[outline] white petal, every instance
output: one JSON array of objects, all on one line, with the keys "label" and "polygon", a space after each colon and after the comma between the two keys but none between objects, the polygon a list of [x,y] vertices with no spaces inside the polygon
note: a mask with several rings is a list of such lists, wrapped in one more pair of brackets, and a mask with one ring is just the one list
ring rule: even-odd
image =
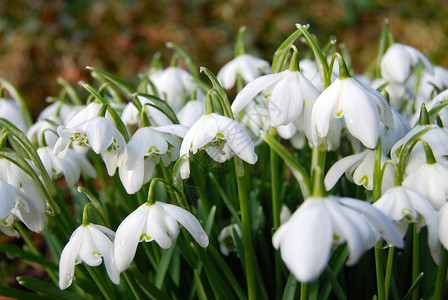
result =
[{"label": "white petal", "polygon": [[447,203],[439,210],[439,214],[440,218],[438,227],[439,231],[439,238],[442,244],[445,248],[446,249],[448,249],[448,203]]},{"label": "white petal", "polygon": [[102,227],[102,226],[91,224],[87,226],[89,228],[91,236],[96,248],[98,249],[100,253],[103,257],[107,272],[112,282],[119,285],[120,280],[119,273],[116,268],[115,261],[113,254],[113,245],[112,241],[103,231],[105,229],[101,230],[97,227]]},{"label": "white petal", "polygon": [[339,160],[330,168],[325,177],[324,182],[325,187],[328,192],[337,182],[344,172],[345,172],[353,165],[364,157],[367,153],[366,151],[360,153],[348,156],[343,158]]},{"label": "white petal", "polygon": [[257,94],[281,78],[284,75],[281,73],[271,74],[262,76],[252,81],[244,87],[236,97],[232,104],[231,108],[234,114],[238,113],[240,111],[250,103]]},{"label": "white petal", "polygon": [[168,236],[169,230],[166,220],[166,214],[161,206],[156,201],[156,204],[150,206],[148,212],[147,223],[143,233],[147,235],[143,239],[148,242],[154,240],[161,248],[166,249],[172,246],[172,237]]},{"label": "white petal", "polygon": [[343,204],[348,206],[358,211],[364,215],[374,227],[378,230],[381,235],[389,244],[400,248],[404,248],[404,242],[399,232],[389,219],[378,209],[370,204],[366,202],[358,200],[347,198],[340,198],[340,200]]},{"label": "white petal", "polygon": [[208,246],[209,240],[207,235],[200,224],[198,220],[192,214],[185,210],[177,206],[160,202],[157,202],[157,205],[161,206],[168,214],[179,222],[183,226],[184,226],[197,242],[200,246],[204,248]]},{"label": "white petal", "polygon": [[[333,241],[333,228],[331,222],[331,218],[321,200],[314,200],[310,197],[291,217],[288,221],[279,228],[279,232],[282,236],[280,243],[281,256],[287,267],[299,281],[306,282],[310,282],[319,276],[325,268],[328,262]],[[282,226],[287,227],[287,231],[282,233]],[[277,239],[274,233],[273,242]]]},{"label": "white petal", "polygon": [[145,203],[138,208],[123,220],[116,231],[114,242],[114,253],[115,261],[118,272],[121,272],[127,269],[130,265],[135,255],[136,249],[143,231],[146,222],[149,206]]},{"label": "white petal", "polygon": [[71,285],[73,279],[75,266],[75,261],[77,257],[82,240],[82,232],[83,228],[80,227],[75,230],[72,235],[69,241],[66,245],[62,251],[59,263],[59,286],[61,290],[65,289]]},{"label": "white petal", "polygon": [[120,179],[128,194],[133,194],[137,192],[142,187],[144,178],[144,168],[145,164],[143,159],[141,159],[136,165],[135,169],[127,170],[126,168],[122,167],[119,168],[119,175]]},{"label": "white petal", "polygon": [[114,138],[115,134],[114,127],[106,118],[102,117],[96,117],[88,122],[88,126],[86,130],[86,135],[89,142],[90,147],[92,148],[95,153],[99,154],[105,151],[111,144]]}]

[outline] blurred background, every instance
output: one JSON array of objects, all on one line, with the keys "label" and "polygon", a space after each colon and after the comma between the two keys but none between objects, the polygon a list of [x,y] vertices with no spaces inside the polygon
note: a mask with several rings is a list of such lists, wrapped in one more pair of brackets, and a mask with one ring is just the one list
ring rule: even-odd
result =
[{"label": "blurred background", "polygon": [[330,38],[336,38],[339,43],[344,43],[352,56],[352,63],[356,72],[362,73],[376,57],[382,21],[386,18],[390,20],[389,30],[395,37],[396,41],[416,47],[425,53],[435,63],[448,68],[448,7],[445,0],[420,1],[416,0],[343,0],[335,1],[313,0],[258,0],[177,0],[140,1],[136,0],[110,1],[106,0],[78,0],[74,1],[52,0],[0,0],[0,76],[14,84],[25,97],[35,117],[46,104],[45,97],[58,95],[60,88],[55,79],[62,77],[74,85],[80,80],[91,81],[90,76],[84,66],[91,65],[111,72],[130,82],[136,79],[138,73],[146,72],[154,54],[159,53],[166,67],[169,63],[173,52],[164,46],[169,41],[178,44],[192,56],[198,66],[205,66],[216,73],[223,64],[232,58],[235,37],[239,27],[246,26],[245,40],[247,52],[271,61],[274,53],[283,40],[295,30],[295,23],[310,24],[310,31],[317,36],[321,44],[327,43]]}]

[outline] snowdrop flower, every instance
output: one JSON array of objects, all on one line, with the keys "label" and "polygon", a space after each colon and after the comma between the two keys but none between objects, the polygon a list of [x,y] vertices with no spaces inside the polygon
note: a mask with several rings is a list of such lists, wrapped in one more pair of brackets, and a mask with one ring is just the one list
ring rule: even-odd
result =
[{"label": "snowdrop flower", "polygon": [[234,232],[241,240],[242,236],[242,233],[240,227],[236,224],[232,224],[223,228],[220,232],[218,239],[219,244],[221,253],[226,256],[227,256],[232,252],[237,252],[236,241],[235,242]]},{"label": "snowdrop flower", "polygon": [[397,111],[395,109],[391,108],[393,119],[393,126],[388,126],[382,123],[380,129],[381,141],[382,153],[390,153],[391,149],[397,141],[404,137],[411,129],[408,119]]},{"label": "snowdrop flower", "polygon": [[27,127],[23,117],[22,115],[22,111],[20,107],[17,102],[11,100],[3,99],[5,98],[0,98],[0,118],[4,118],[10,122],[23,132],[27,132]]},{"label": "snowdrop flower", "polygon": [[381,236],[390,244],[399,247],[403,247],[403,241],[397,229],[380,211],[368,203],[355,199],[330,196],[324,197],[310,197],[296,210],[286,223],[280,226],[273,236],[273,244],[276,249],[280,248],[282,258],[288,268],[300,282],[310,282],[319,276],[325,268],[330,257],[332,246],[347,241],[350,251],[347,264],[352,265],[358,261],[364,251],[374,246],[379,240]]},{"label": "snowdrop flower", "polygon": [[[344,172],[349,180],[357,185],[363,185],[368,190],[373,190],[373,178],[375,159],[375,150],[367,149],[360,153],[344,157],[335,163],[326,174],[324,182],[327,191],[331,189],[337,182]],[[394,185],[394,169],[392,165],[388,164],[383,176],[382,189],[386,190]],[[381,167],[383,168],[386,162],[389,158],[383,154],[381,154]]]},{"label": "snowdrop flower", "polygon": [[42,161],[43,164],[47,172],[51,178],[56,179],[63,175],[65,178],[69,187],[73,187],[79,180],[81,173],[88,177],[96,178],[96,172],[95,170],[86,158],[86,157],[72,149],[68,149],[64,159],[62,159],[58,156],[54,154],[53,149],[47,146],[45,147],[41,147],[37,149],[37,153]]},{"label": "snowdrop flower", "polygon": [[[1,190],[4,191],[4,195],[7,200],[1,201],[2,210],[6,211],[10,206],[12,199],[14,199],[14,207],[10,211],[11,215],[17,218],[29,228],[32,232],[41,232],[43,229],[47,221],[46,210],[46,201],[40,188],[29,175],[13,163],[5,159],[0,159],[0,181],[3,181]],[[6,218],[5,226],[10,223],[11,219]],[[5,218],[5,214],[1,215]]]},{"label": "snowdrop flower", "polygon": [[182,108],[186,98],[190,96],[194,90],[198,88],[198,84],[194,82],[193,77],[190,73],[178,67],[170,67],[163,70],[157,70],[153,72],[149,75],[149,79],[153,83],[161,97],[161,98],[165,99],[169,106],[175,111],[177,111]]},{"label": "snowdrop flower", "polygon": [[333,82],[328,88],[324,90],[316,100],[312,111],[311,120],[311,124],[316,130],[313,135],[312,140],[314,146],[320,145],[329,132],[331,120],[338,118],[343,118],[346,127],[351,134],[369,148],[375,149],[380,131],[380,121],[389,126],[393,126],[393,120],[390,107],[385,98],[377,91],[363,84],[354,77],[340,77]]},{"label": "snowdrop flower", "polygon": [[149,181],[153,174],[156,165],[161,161],[167,166],[178,158],[181,141],[181,137],[185,136],[188,129],[180,125],[171,125],[159,127],[144,127],[137,130],[132,137],[119,157],[119,176],[128,194],[133,194],[139,190],[143,185]]},{"label": "snowdrop flower", "polygon": [[[149,121],[154,126],[163,126],[172,124],[172,121],[162,112],[158,109],[147,104],[154,104],[154,102],[147,98],[142,96],[136,96],[144,108]],[[140,114],[138,110],[132,102],[129,102],[125,107],[121,115],[121,118],[124,124],[129,125],[138,125],[140,121]]]},{"label": "snowdrop flower", "polygon": [[[443,129],[435,125],[418,125],[410,131],[391,148],[391,157],[394,161],[398,162],[404,146],[415,136],[417,136],[428,144],[432,151],[437,162],[447,166],[448,164],[444,156],[448,156],[448,133]],[[423,164],[426,163],[426,154],[422,143],[418,142],[412,149],[412,151],[409,155],[405,166],[404,175],[406,176],[411,173]]]},{"label": "snowdrop flower", "polygon": [[208,247],[209,240],[205,232],[202,228],[198,220],[189,212],[177,206],[156,201],[154,204],[144,203],[138,208],[123,220],[117,229],[114,242],[114,252],[116,265],[119,272],[126,270],[130,265],[135,255],[136,249],[139,242],[143,241],[147,242],[154,241],[161,247],[165,249],[169,248],[177,237],[179,233],[180,224],[185,227],[201,247]]},{"label": "snowdrop flower", "polygon": [[409,76],[411,72],[411,68],[416,67],[420,61],[429,73],[433,75],[433,66],[423,53],[416,49],[412,47],[403,44],[395,43],[388,48],[381,61],[381,74],[383,79],[390,81],[404,83]]},{"label": "snowdrop flower", "polygon": [[186,103],[181,110],[177,113],[177,117],[179,121],[180,124],[187,127],[191,127],[201,116],[205,114],[205,110],[204,99],[200,100],[191,100]]},{"label": "snowdrop flower", "polygon": [[92,149],[96,154],[101,154],[107,168],[108,173],[111,177],[114,174],[117,167],[118,159],[118,155],[124,150],[125,144],[125,140],[121,134],[109,120],[104,117],[94,117],[75,127],[70,127],[58,126],[57,131],[60,136],[54,147],[54,153],[59,155],[60,158],[64,158],[67,154],[71,142],[73,142],[80,146],[86,147]]},{"label": "snowdrop flower", "polygon": [[237,76],[240,75],[244,81],[246,83],[250,82],[261,75],[265,74],[270,73],[270,66],[269,62],[251,55],[246,54],[239,55],[223,66],[217,75],[217,78],[225,89],[231,89],[235,84]]},{"label": "snowdrop flower", "polygon": [[447,202],[440,208],[439,213],[440,220],[439,221],[439,228],[438,226],[439,232],[439,239],[442,244],[445,248],[446,249],[448,249],[448,202]]},{"label": "snowdrop flower", "polygon": [[1,231],[8,235],[17,237],[19,236],[17,232],[13,227],[13,221],[17,218],[25,224],[31,231],[38,232],[42,231],[45,221],[42,217],[42,213],[36,203],[21,190],[6,182],[0,179],[0,189],[2,192],[2,196],[0,202],[0,227]]},{"label": "snowdrop flower", "polygon": [[406,111],[407,113],[406,99],[414,101],[413,100],[415,97],[411,89],[406,84],[397,82],[391,82],[386,80],[382,78],[375,79],[370,85],[372,88],[377,89],[384,85],[382,93],[384,95],[386,91],[389,96],[389,102],[392,107],[397,110],[401,112]]},{"label": "snowdrop flower", "polygon": [[103,226],[92,224],[82,225],[75,230],[72,234],[69,241],[64,248],[61,254],[59,265],[59,286],[61,290],[68,288],[71,284],[74,277],[75,265],[84,262],[90,266],[97,266],[101,264],[103,257],[107,272],[112,282],[116,284],[120,283],[119,274],[114,263],[113,246],[114,232]]},{"label": "snowdrop flower", "polygon": [[[248,134],[240,124],[233,119],[214,113],[204,115],[190,128],[181,144],[180,153],[181,157],[189,158],[190,152],[194,155],[199,150],[203,149],[216,161],[221,163],[229,159],[234,155],[236,155],[248,163],[253,164],[258,160],[254,150],[254,145]],[[185,160],[181,167],[181,176],[184,180],[189,177],[189,160]]]},{"label": "snowdrop flower", "polygon": [[[432,97],[432,96],[437,94],[437,89],[442,90],[442,91],[448,88],[448,69],[438,66],[434,66],[434,71],[432,74],[425,69],[423,71],[419,80],[419,83],[417,95],[415,103],[415,110],[419,111],[422,103],[427,103]],[[414,75],[413,79],[417,80]]]},{"label": "snowdrop flower", "polygon": [[440,260],[441,249],[440,248],[440,243],[438,239],[438,223],[439,217],[438,213],[427,199],[418,193],[405,186],[395,186],[386,191],[373,205],[389,217],[388,218],[394,222],[400,231],[403,237],[406,233],[409,223],[415,223],[418,229],[418,230],[426,225],[428,228],[428,245],[434,261],[438,264]]},{"label": "snowdrop flower", "polygon": [[440,209],[447,201],[448,191],[448,167],[444,166],[439,163],[424,163],[417,169],[404,178],[402,185],[407,187],[419,193],[430,201],[436,210]]},{"label": "snowdrop flower", "polygon": [[[231,107],[233,112],[236,114],[253,101],[253,98],[260,92],[267,97],[269,118],[272,126],[286,125],[296,120],[302,115],[306,115],[304,108],[310,109],[318,95],[318,91],[314,86],[301,72],[297,71],[297,67],[290,67],[291,70],[286,70],[282,72],[263,76],[252,81],[244,87],[234,100]],[[295,52],[291,60],[293,66],[294,59],[297,59]]]}]

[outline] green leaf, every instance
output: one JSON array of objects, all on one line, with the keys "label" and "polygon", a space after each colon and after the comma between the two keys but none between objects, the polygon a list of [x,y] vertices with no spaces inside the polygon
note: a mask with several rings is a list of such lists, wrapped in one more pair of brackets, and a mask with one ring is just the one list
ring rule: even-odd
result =
[{"label": "green leaf", "polygon": [[134,92],[131,86],[127,83],[117,76],[106,71],[95,68],[95,67],[88,66],[85,68],[97,74],[101,77],[105,78],[113,83],[126,97],[130,97],[130,95]]},{"label": "green leaf", "polygon": [[195,269],[194,272],[194,280],[196,285],[196,289],[198,297],[199,300],[205,300],[209,299],[209,298],[206,293],[200,277],[199,273],[197,269]]},{"label": "green leaf", "polygon": [[85,298],[71,292],[61,290],[57,287],[47,282],[37,279],[25,276],[20,276],[16,279],[21,285],[29,289],[43,294],[47,296],[47,298],[56,299],[79,300],[84,300]]},{"label": "green leaf", "polygon": [[56,271],[58,270],[58,265],[51,261],[40,256],[34,254],[30,252],[16,247],[3,244],[0,244],[0,252],[2,252],[19,257],[28,261],[36,263],[44,267],[47,267]]},{"label": "green leaf", "polygon": [[289,36],[280,46],[276,51],[273,58],[272,67],[272,73],[277,73],[283,71],[288,52],[289,52],[290,48],[293,44],[302,34],[300,30],[297,30]]},{"label": "green leaf", "polygon": [[10,297],[16,299],[38,300],[47,300],[48,298],[49,297],[39,295],[37,294],[26,291],[8,287],[4,286],[0,286],[0,294],[1,296]]},{"label": "green leaf", "polygon": [[232,271],[229,267],[227,263],[223,258],[222,256],[212,244],[208,245],[208,250],[211,254],[214,260],[218,265],[226,278],[229,282],[233,290],[240,300],[241,299],[247,299],[247,297],[245,293],[240,285],[238,281],[235,277]]},{"label": "green leaf", "polygon": [[291,300],[295,299],[295,296],[298,285],[298,282],[292,273],[290,273],[284,290],[282,300]]},{"label": "green leaf", "polygon": [[177,45],[171,42],[168,42],[166,45],[167,47],[172,49],[176,51],[185,61],[189,70],[193,77],[198,78],[199,78],[199,75],[198,68],[191,57],[187,52]]},{"label": "green leaf", "polygon": [[418,286],[420,282],[423,277],[424,273],[422,271],[417,277],[412,285],[406,294],[402,299],[402,300],[406,300],[410,298],[411,297],[413,292]]},{"label": "green leaf", "polygon": [[169,249],[162,251],[162,258],[159,265],[158,264],[157,271],[155,281],[155,286],[160,289],[162,287],[171,259],[176,248],[175,245],[176,245],[176,241],[174,241],[172,246]]},{"label": "green leaf", "polygon": [[132,273],[137,282],[137,283],[148,295],[154,299],[159,300],[168,300],[170,299],[163,291],[158,288],[149,280],[141,273],[135,269],[134,270],[133,268]]},{"label": "green leaf", "polygon": [[143,97],[149,99],[152,103],[145,104],[151,106],[157,109],[163,113],[175,124],[179,124],[179,122],[176,115],[172,109],[168,104],[167,102],[153,95],[148,94],[139,92],[131,94],[133,98],[138,96]]},{"label": "green leaf", "polygon": [[17,89],[9,82],[2,78],[0,78],[0,84],[7,90],[10,95],[18,104],[21,110],[23,119],[25,123],[28,128],[33,124],[32,118],[25,101],[24,99]]},{"label": "green leaf", "polygon": [[[268,134],[269,133],[264,132],[261,136],[264,141],[282,158],[291,170],[294,173],[295,170],[297,174],[293,174],[297,177],[299,177],[295,175],[300,175],[303,182],[304,183],[300,185],[302,190],[302,194],[303,194],[305,199],[307,195],[309,195],[311,190],[310,185],[310,179],[308,174],[306,171],[294,158],[275,138]],[[301,183],[299,179],[299,183]]]},{"label": "green leaf", "polygon": [[58,77],[56,82],[63,86],[64,89],[69,96],[73,103],[73,104],[78,105],[82,105],[83,103],[77,92],[75,90],[68,82],[61,77]]}]

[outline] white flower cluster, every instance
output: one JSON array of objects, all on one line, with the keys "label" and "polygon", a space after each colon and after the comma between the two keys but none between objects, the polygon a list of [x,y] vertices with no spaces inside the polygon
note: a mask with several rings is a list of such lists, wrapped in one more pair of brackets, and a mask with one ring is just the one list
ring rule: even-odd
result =
[{"label": "white flower cluster", "polygon": [[[383,238],[391,246],[404,247],[403,238],[411,222],[419,230],[426,226],[428,231],[428,245],[435,263],[439,263],[442,245],[448,249],[448,131],[445,126],[448,116],[448,70],[432,64],[420,51],[402,44],[392,44],[381,59],[381,76],[373,80],[360,76],[350,76],[342,63],[326,73],[321,61],[302,60],[277,73],[269,74],[269,62],[246,54],[240,55],[221,68],[217,78],[225,89],[232,89],[240,78],[245,85],[234,100],[226,116],[224,105],[212,112],[206,110],[206,91],[190,73],[178,67],[150,71],[144,93],[132,93],[132,101],[125,104],[105,94],[106,104],[98,98],[86,105],[71,105],[60,102],[53,103],[41,113],[36,123],[28,129],[15,102],[0,99],[0,115],[16,125],[36,147],[36,151],[48,176],[55,180],[63,176],[68,187],[73,188],[81,178],[96,178],[98,170],[91,165],[88,155],[100,155],[110,177],[116,173],[128,195],[138,193],[156,174],[174,168],[183,180],[190,177],[190,161],[201,149],[217,163],[223,163],[235,156],[250,164],[257,163],[256,147],[261,143],[260,132],[275,128],[281,138],[288,140],[296,150],[309,147],[342,154],[336,151],[344,146],[352,151],[334,163],[324,175],[325,193],[330,193],[344,173],[349,181],[370,191],[379,185],[381,192],[373,204],[361,200],[325,194],[308,196],[293,214],[274,233],[272,241],[287,266],[299,281],[309,282],[318,277],[327,266],[333,247],[346,242],[350,250],[347,264],[351,265],[357,262],[365,250],[372,248]],[[177,237],[181,226],[185,227],[201,247],[206,247],[210,240],[194,215],[177,206],[159,201],[143,204],[125,218],[114,232],[106,227],[85,222],[74,231],[60,258],[59,286],[66,289],[73,281],[75,264],[83,262],[90,266],[98,266],[104,260],[109,277],[116,284],[120,282],[119,274],[131,266],[139,241],[154,241],[163,249],[169,248]],[[13,226],[14,220],[20,220],[32,231],[41,232],[46,222],[47,201],[36,181],[18,165],[2,158],[0,162],[0,187],[4,191],[0,204],[0,231],[11,236],[19,236]],[[226,256],[235,251],[235,239],[243,234],[236,224],[224,227],[219,242],[231,241],[231,245],[222,245],[221,250]],[[425,120],[422,104],[434,111]],[[375,172],[375,165],[380,165],[380,178]],[[36,177],[42,177],[37,170]]]}]

